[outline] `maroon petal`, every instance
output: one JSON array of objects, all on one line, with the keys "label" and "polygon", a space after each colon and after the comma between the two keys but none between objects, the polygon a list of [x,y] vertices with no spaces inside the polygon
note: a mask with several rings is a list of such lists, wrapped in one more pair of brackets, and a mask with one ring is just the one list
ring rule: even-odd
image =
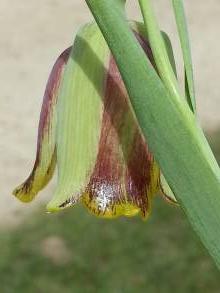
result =
[{"label": "maroon petal", "polygon": [[[152,197],[158,189],[159,169],[148,149],[148,147],[138,126],[136,119],[133,114],[129,102],[129,98],[116,64],[113,58],[110,59],[109,69],[106,80],[106,89],[104,97],[104,110],[101,135],[98,155],[96,165],[88,186],[82,200],[89,210],[96,215],[109,218],[123,215],[128,216],[132,216],[140,212],[143,217],[147,216],[150,210],[151,202]],[[148,45],[142,38],[137,36],[149,57],[152,57],[150,49]]]}]

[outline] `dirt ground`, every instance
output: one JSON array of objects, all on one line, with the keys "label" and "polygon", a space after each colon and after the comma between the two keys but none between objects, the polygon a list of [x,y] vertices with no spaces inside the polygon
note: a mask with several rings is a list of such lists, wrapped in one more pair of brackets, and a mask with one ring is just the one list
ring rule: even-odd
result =
[{"label": "dirt ground", "polygon": [[[43,192],[39,199],[29,206],[19,203],[11,194],[12,189],[26,177],[31,169],[35,155],[37,126],[40,108],[45,85],[49,72],[58,54],[65,48],[70,45],[79,26],[92,18],[84,1],[76,0],[67,0],[63,1],[53,0],[0,0],[0,7],[0,78],[0,196],[0,225],[14,225],[20,222],[24,215],[30,212],[40,202],[45,201],[52,192],[53,184]],[[220,123],[219,107],[220,101],[219,71],[220,65],[220,0],[203,1],[197,0],[191,1],[185,1],[192,43],[192,49],[194,64],[199,116],[205,129],[212,130],[219,127]],[[169,32],[178,52],[176,57],[180,56],[173,18],[168,0],[156,0],[158,14],[163,28]],[[129,13],[132,18],[138,18],[137,1],[133,0],[128,0]]]}]

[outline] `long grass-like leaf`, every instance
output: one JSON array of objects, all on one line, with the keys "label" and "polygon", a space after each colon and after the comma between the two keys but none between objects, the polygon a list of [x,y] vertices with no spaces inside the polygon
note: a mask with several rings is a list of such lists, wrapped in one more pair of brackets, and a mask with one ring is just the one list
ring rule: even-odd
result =
[{"label": "long grass-like leaf", "polygon": [[195,113],[196,108],[195,93],[194,79],[193,74],[193,69],[191,53],[188,30],[186,20],[184,8],[182,0],[172,0],[175,16],[179,34],[180,41],[182,49],[184,62],[185,72],[185,79],[186,97],[191,108]]},{"label": "long grass-like leaf", "polygon": [[143,51],[135,39],[130,30],[127,22],[116,0],[86,0],[115,58],[130,96],[130,100],[139,123],[144,135],[147,139],[151,150],[154,154],[169,184],[178,200],[188,217],[193,227],[215,260],[220,268],[220,173],[218,165],[200,128],[197,124],[197,121],[185,100],[169,92],[162,82],[146,57]]}]

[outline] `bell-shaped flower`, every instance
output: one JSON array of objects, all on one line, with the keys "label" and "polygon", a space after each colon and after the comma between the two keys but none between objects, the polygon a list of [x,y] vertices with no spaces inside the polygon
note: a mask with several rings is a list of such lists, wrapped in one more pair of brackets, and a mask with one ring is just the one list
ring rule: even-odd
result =
[{"label": "bell-shaped flower", "polygon": [[[140,213],[144,219],[150,213],[153,197],[159,193],[165,194],[168,190],[167,198],[173,202],[175,199],[160,171],[159,167],[155,161],[142,134],[130,104],[129,97],[113,57],[101,33],[96,24],[92,23],[83,27],[77,35],[73,47],[65,50],[57,60],[53,68],[46,89],[40,119],[38,135],[37,154],[33,170],[27,180],[13,192],[23,202],[30,202],[35,196],[50,181],[57,163],[58,181],[54,196],[47,207],[48,211],[57,211],[74,205],[79,202],[85,205],[95,215],[107,218],[111,218],[119,216],[132,216]],[[143,26],[133,22],[131,26],[137,39],[154,67],[155,66],[150,46],[146,39]]]}]

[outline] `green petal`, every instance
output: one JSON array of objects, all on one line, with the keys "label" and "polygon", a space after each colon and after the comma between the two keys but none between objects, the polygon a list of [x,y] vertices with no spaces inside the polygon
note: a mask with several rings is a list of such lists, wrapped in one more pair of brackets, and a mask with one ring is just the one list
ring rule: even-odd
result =
[{"label": "green petal", "polygon": [[13,194],[23,202],[31,202],[38,192],[45,187],[50,180],[54,172],[56,161],[55,140],[56,118],[56,111],[58,91],[60,86],[60,82],[62,78],[65,66],[69,56],[70,52],[70,48],[62,53],[57,60],[51,72],[46,88],[44,96],[39,125],[38,134],[37,151],[35,163],[32,171],[27,180],[13,191]]},{"label": "green petal", "polygon": [[89,181],[90,176],[95,164],[97,155],[101,129],[101,121],[103,109],[103,94],[105,83],[106,69],[105,64],[109,56],[109,49],[101,33],[96,24],[89,24],[82,28],[77,35],[65,72],[58,101],[58,118],[57,141],[58,184],[57,188],[53,198],[47,207],[48,211],[55,211],[77,202]]}]

